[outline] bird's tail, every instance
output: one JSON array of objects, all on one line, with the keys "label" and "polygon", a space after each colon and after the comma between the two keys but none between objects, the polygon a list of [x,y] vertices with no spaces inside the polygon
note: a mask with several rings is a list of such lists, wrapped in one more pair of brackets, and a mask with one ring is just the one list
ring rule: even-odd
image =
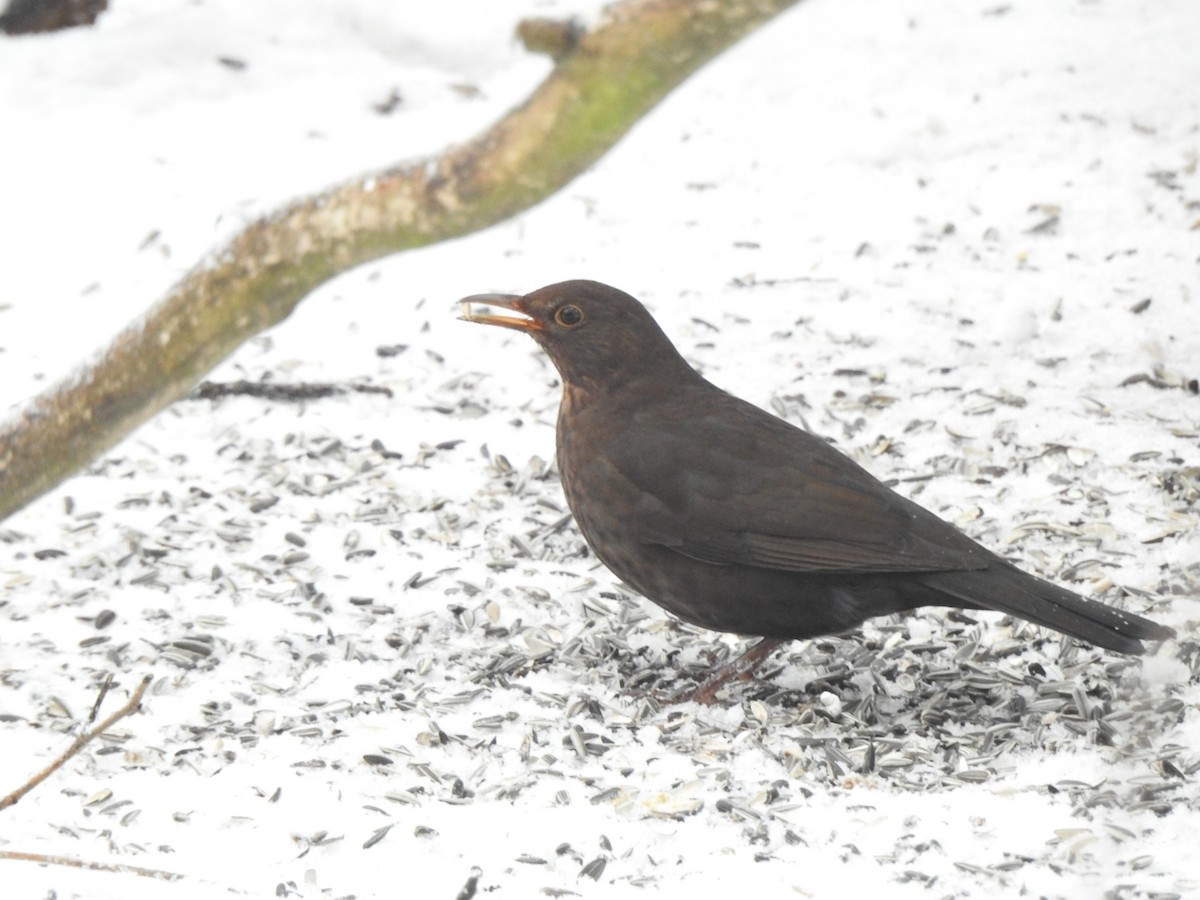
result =
[{"label": "bird's tail", "polygon": [[1007,562],[1000,561],[987,569],[986,582],[978,571],[937,573],[923,578],[923,582],[957,601],[953,604],[1005,612],[1083,640],[1094,645],[1127,654],[1139,655],[1146,652],[1141,640],[1161,641],[1175,636],[1174,630],[1143,617],[1076,594],[1018,569]]}]

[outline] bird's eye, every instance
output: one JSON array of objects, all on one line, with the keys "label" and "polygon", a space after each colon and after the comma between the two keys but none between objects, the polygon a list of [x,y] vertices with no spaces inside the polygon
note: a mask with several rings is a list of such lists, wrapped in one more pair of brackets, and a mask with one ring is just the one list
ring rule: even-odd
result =
[{"label": "bird's eye", "polygon": [[555,314],[555,321],[562,326],[570,328],[580,323],[584,317],[582,310],[578,306],[572,305],[564,305],[557,310]]}]

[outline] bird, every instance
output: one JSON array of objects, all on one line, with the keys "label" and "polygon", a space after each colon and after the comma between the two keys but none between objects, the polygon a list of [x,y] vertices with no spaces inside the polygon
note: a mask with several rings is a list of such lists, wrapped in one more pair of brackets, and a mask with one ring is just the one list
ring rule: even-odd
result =
[{"label": "bird", "polygon": [[827,441],[713,385],[686,361],[642,303],[622,290],[594,281],[572,279],[524,294],[479,294],[459,300],[466,321],[521,331],[533,338],[558,370],[562,391],[556,426],[557,463],[568,507],[594,555],[626,585],[683,621],[712,630],[760,638],[741,657],[716,669],[702,684],[672,699],[712,703],[730,679],[746,679],[783,643],[851,630],[870,618],[931,606],[1001,611],[1112,651],[1142,655],[1144,642],[1169,640],[1175,631],[1146,618],[1085,597],[1022,570],[917,503],[897,493]]}]

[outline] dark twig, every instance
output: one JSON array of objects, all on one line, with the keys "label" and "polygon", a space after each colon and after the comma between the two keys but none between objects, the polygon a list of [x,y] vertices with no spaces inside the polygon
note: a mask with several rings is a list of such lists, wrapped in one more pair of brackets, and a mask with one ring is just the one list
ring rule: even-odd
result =
[{"label": "dark twig", "polygon": [[89,725],[94,723],[99,713],[100,708],[112,684],[113,679],[111,672],[107,673],[98,693],[96,699],[90,712],[87,721]]},{"label": "dark twig", "polygon": [[370,385],[342,385],[331,383],[295,383],[285,384],[240,380],[232,382],[201,382],[194,395],[195,399],[213,399],[230,396],[246,396],[274,401],[293,402],[326,398],[350,392],[371,393],[394,396],[390,388]]}]

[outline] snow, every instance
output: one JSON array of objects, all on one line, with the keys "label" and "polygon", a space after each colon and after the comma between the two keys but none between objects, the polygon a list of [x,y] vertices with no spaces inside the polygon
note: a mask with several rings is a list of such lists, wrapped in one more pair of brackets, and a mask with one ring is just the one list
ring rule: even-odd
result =
[{"label": "snow", "polygon": [[[802,895],[1126,897],[1200,895],[1197,607],[1200,398],[1180,385],[1199,376],[1200,21],[1188,5],[1161,0],[1046,0],[1003,4],[937,0],[809,0],[777,18],[678,89],[590,172],[534,210],[485,232],[362,267],[317,290],[286,323],[251,341],[210,377],[362,383],[392,390],[289,405],[244,398],[176,403],[89,469],[0,525],[0,753],[9,791],[56,756],[82,726],[106,672],[117,680],[102,716],[148,674],[155,679],[142,708],[0,816],[0,849],[181,873],[180,881],[0,859],[10,897],[433,896],[489,896]],[[599,3],[454,0],[410,10],[372,3],[116,0],[96,28],[4,41],[0,62],[5,164],[0,172],[0,411],[12,411],[85,359],[244,223],[296,195],[469,138],[526,95],[550,69],[511,38],[523,15],[599,15]],[[992,614],[956,619],[939,609],[776,653],[761,682],[735,687],[717,707],[654,707],[626,686],[669,688],[745,642],[675,624],[597,567],[569,522],[552,468],[556,376],[526,337],[457,322],[456,298],[487,290],[524,291],[571,276],[603,279],[642,297],[690,360],[721,386],[822,433],[900,489],[1030,569],[1116,602],[1177,628],[1181,636],[1142,661],[1123,660]],[[390,115],[372,109],[395,90],[402,100]]]}]

